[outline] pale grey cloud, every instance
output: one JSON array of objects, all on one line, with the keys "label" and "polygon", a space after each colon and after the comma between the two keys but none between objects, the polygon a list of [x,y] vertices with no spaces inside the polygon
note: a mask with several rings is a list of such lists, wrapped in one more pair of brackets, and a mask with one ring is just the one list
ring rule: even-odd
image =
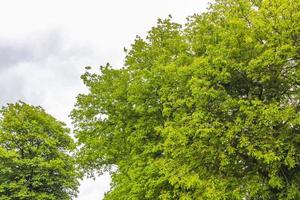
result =
[{"label": "pale grey cloud", "polygon": [[13,66],[17,64],[21,61],[29,61],[32,57],[33,56],[31,51],[30,50],[25,48],[21,45],[19,44],[15,44],[10,41],[8,42],[7,40],[3,39],[0,38],[0,53],[1,51],[0,58],[0,70],[6,68]]},{"label": "pale grey cloud", "polygon": [[[31,35],[20,38],[17,41],[0,38],[0,49],[1,53],[0,60],[0,104],[5,104],[10,102],[14,102],[18,100],[22,100],[41,105],[51,109],[49,110],[59,116],[63,120],[67,119],[67,116],[70,109],[62,109],[55,111],[53,107],[72,107],[75,96],[82,85],[79,77],[83,72],[83,66],[90,64],[95,64],[100,61],[96,57],[92,49],[85,45],[71,43],[58,29],[45,32],[38,32],[31,36]],[[67,102],[69,106],[59,105]],[[65,95],[70,95],[66,99]],[[53,106],[53,102],[58,102]]]},{"label": "pale grey cloud", "polygon": [[[86,179],[86,178],[83,180],[84,184],[82,184],[81,189],[80,198],[78,199],[91,200],[89,199],[94,200],[102,199],[107,191],[109,190],[110,186],[109,184],[111,180],[110,176],[108,173],[104,173],[101,177],[94,180],[92,179]],[[98,187],[95,187],[96,186]]]},{"label": "pale grey cloud", "polygon": [[34,62],[38,60],[42,60],[54,54],[58,55],[61,51],[62,43],[62,37],[59,31],[55,31],[51,30],[53,31],[43,33],[39,33],[39,35],[27,35],[20,38],[15,39],[0,37],[0,68],[3,69],[15,66],[22,62]]}]

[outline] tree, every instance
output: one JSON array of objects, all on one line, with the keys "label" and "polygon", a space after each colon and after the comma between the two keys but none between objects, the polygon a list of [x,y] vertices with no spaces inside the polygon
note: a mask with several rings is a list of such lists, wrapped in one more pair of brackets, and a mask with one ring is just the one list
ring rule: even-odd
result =
[{"label": "tree", "polygon": [[72,139],[69,135],[69,131],[62,122],[58,121],[54,118],[46,113],[41,107],[34,107],[22,102],[13,104],[9,104],[1,109],[0,114],[0,200],[16,200],[18,199],[43,200],[47,199],[54,200],[60,199],[65,200],[70,199],[76,195],[79,182],[77,180],[79,173],[76,171],[74,159],[72,155],[75,145]]},{"label": "tree", "polygon": [[78,156],[81,167],[85,173],[91,175],[109,170],[113,165],[111,190],[104,199],[163,199],[260,200],[286,199],[295,200],[300,198],[300,69],[299,65],[300,53],[299,43],[300,23],[300,0],[217,0],[206,13],[190,17],[185,27],[171,21],[171,19],[159,20],[157,26],[150,31],[146,39],[137,38],[127,53],[124,69],[113,69],[109,65],[102,67],[100,74],[87,72],[81,77],[89,90],[88,94],[79,95],[72,116],[75,127],[75,133],[81,148]]}]

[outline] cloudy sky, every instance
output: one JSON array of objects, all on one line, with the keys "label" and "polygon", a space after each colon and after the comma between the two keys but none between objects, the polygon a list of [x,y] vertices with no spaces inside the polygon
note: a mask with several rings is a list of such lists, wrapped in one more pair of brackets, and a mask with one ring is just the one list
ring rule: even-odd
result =
[{"label": "cloudy sky", "polygon": [[[151,27],[155,25],[157,18],[166,18],[170,13],[176,22],[184,23],[187,16],[204,11],[208,4],[208,0],[84,0],[28,0],[24,1],[16,0],[0,0],[0,105],[21,100],[34,105],[40,105],[57,118],[69,124],[68,116],[74,104],[76,95],[87,91],[79,78],[84,71],[84,66],[91,66],[97,67],[108,62],[117,67],[121,67],[124,59],[123,47],[129,47],[137,34],[144,37]],[[109,189],[110,177],[106,174],[94,180],[82,180],[78,200],[99,200],[103,198],[104,192]]]}]

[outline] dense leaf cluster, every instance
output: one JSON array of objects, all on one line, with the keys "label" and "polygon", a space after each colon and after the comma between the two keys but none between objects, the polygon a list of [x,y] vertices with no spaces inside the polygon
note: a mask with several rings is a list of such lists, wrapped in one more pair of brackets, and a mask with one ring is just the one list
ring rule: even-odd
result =
[{"label": "dense leaf cluster", "polygon": [[62,122],[58,121],[51,116],[45,113],[43,109],[39,107],[34,107],[22,102],[14,104],[9,104],[1,109],[0,114],[0,200],[68,200],[75,196],[77,192],[79,174],[76,170],[75,165],[75,161],[70,153],[75,149],[75,145],[72,139],[69,135],[69,131]]},{"label": "dense leaf cluster", "polygon": [[127,54],[124,69],[113,69],[109,65],[102,67],[100,74],[88,71],[81,77],[89,90],[88,94],[78,95],[76,106],[72,113],[76,136],[81,146],[77,156],[84,172],[91,174],[112,168],[112,188],[104,199],[173,199],[192,200],[196,199],[211,200],[242,200],[276,199],[295,200],[300,199],[300,69],[299,65],[300,53],[300,0],[217,0],[206,13],[190,17],[184,27],[168,19],[159,21],[156,27],[152,28],[146,39],[137,38]]}]

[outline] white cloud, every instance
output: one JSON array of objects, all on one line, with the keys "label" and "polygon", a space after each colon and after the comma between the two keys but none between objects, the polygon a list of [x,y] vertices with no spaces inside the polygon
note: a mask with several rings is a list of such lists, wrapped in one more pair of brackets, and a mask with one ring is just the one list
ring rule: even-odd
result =
[{"label": "white cloud", "polygon": [[109,175],[108,173],[104,173],[101,177],[102,178],[97,178],[96,180],[90,179],[84,179],[84,184],[82,184],[81,189],[80,199],[88,200],[92,199],[91,200],[97,199],[98,200],[103,198],[105,193],[105,192],[109,190],[109,184],[111,180]]},{"label": "white cloud", "polygon": [[[137,35],[144,36],[156,22],[158,18],[164,18],[172,14],[174,21],[184,23],[187,16],[203,11],[207,6],[208,0],[108,0],[51,0],[46,1],[34,0],[21,1],[17,0],[0,0],[0,22],[1,26],[0,39],[0,104],[22,100],[35,105],[41,105],[50,113],[59,119],[69,123],[68,115],[73,106],[77,94],[86,90],[81,82],[80,77],[84,70],[84,66],[99,66],[109,62],[114,66],[121,66],[124,58],[123,47],[128,47]],[[107,174],[94,181],[85,179],[82,183],[78,200],[90,200],[101,199],[109,187],[110,178]]]}]

